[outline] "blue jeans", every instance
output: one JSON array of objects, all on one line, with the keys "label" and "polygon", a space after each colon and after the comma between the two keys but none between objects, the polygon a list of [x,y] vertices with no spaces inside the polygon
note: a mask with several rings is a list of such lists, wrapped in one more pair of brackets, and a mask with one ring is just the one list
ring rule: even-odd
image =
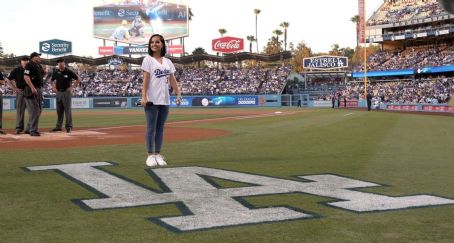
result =
[{"label": "blue jeans", "polygon": [[[145,112],[147,129],[146,130],[146,142],[148,153],[160,153],[163,141],[164,125],[169,113],[169,105],[154,105],[149,101],[144,108]],[[153,151],[153,146],[155,148]]]}]

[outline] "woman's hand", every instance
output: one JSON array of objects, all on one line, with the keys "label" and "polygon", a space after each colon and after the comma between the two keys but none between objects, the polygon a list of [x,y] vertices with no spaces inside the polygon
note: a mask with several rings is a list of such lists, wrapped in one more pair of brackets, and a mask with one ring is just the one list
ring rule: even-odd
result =
[{"label": "woman's hand", "polygon": [[146,105],[146,104],[148,101],[146,96],[143,96],[141,100],[141,104],[144,108]]},{"label": "woman's hand", "polygon": [[178,95],[175,101],[176,105],[179,106],[181,104],[182,100],[182,99],[181,95]]}]

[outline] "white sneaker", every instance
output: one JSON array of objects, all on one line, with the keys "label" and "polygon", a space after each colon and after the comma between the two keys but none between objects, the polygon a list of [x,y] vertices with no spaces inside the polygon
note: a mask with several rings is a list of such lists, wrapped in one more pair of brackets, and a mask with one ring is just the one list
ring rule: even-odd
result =
[{"label": "white sneaker", "polygon": [[158,165],[156,160],[156,156],[154,155],[149,155],[146,161],[146,165],[150,167],[153,167]]},{"label": "white sneaker", "polygon": [[158,165],[161,166],[166,166],[167,164],[165,161],[163,156],[159,154],[158,153],[155,157],[155,159]]}]

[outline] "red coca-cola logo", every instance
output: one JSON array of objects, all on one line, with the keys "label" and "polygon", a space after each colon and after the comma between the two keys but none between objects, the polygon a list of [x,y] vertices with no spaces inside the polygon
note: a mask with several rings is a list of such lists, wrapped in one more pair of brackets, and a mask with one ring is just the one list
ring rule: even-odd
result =
[{"label": "red coca-cola logo", "polygon": [[212,50],[218,52],[229,53],[236,52],[244,50],[244,39],[232,37],[225,37],[221,38],[212,40]]},{"label": "red coca-cola logo", "polygon": [[114,53],[114,47],[112,46],[100,46],[99,48],[98,46],[98,51],[99,55],[113,55]]}]

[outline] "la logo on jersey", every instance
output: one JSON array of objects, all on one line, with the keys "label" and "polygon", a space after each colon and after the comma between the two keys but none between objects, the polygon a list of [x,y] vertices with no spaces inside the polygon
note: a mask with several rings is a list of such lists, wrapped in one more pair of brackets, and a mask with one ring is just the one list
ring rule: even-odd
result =
[{"label": "la logo on jersey", "polygon": [[[182,212],[182,216],[153,218],[149,219],[175,232],[183,232],[208,229],[212,228],[292,220],[317,218],[316,214],[288,207],[282,207],[254,208],[241,199],[246,197],[275,194],[296,193],[304,193],[331,198],[335,200],[324,204],[339,209],[362,213],[442,205],[454,204],[454,200],[430,195],[423,195],[401,196],[394,197],[358,191],[362,188],[381,186],[377,184],[330,174],[298,176],[296,180],[290,180],[203,167],[158,168],[150,170],[150,174],[161,186],[162,192],[158,192],[145,186],[121,178],[105,171],[101,167],[115,165],[108,162],[83,163],[27,167],[29,171],[57,170],[66,177],[78,181],[104,197],[85,200],[74,200],[79,205],[84,209],[91,210],[112,209],[173,203],[178,205]],[[245,187],[222,188],[214,182],[213,177],[238,182],[247,183]]]}]

